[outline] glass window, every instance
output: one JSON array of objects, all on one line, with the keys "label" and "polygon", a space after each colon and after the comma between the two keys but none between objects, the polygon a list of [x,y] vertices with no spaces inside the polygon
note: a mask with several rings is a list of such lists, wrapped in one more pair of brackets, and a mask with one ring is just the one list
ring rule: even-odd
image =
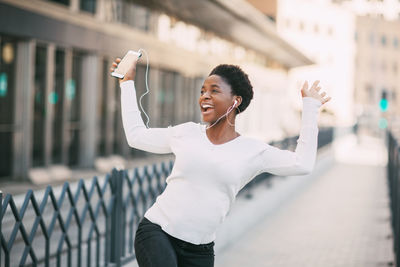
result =
[{"label": "glass window", "polygon": [[0,176],[5,178],[11,176],[12,172],[12,154],[14,114],[15,92],[14,88],[15,76],[16,48],[16,44],[15,40],[1,36],[0,37],[0,145],[1,149],[0,158],[1,163],[0,166]]},{"label": "glass window", "polygon": [[159,120],[157,127],[166,127],[174,124],[175,120],[174,114],[175,108],[174,102],[175,96],[175,74],[174,72],[162,70],[160,73],[160,87],[159,93],[157,97],[157,103],[160,108],[160,113]]},{"label": "glass window", "polygon": [[93,14],[96,12],[96,1],[98,0],[80,0],[80,9],[83,11],[89,12]]},{"label": "glass window", "polygon": [[382,46],[386,46],[386,36],[382,35],[381,38],[381,42]]},{"label": "glass window", "polygon": [[83,54],[78,52],[73,52],[72,71],[72,77],[67,82],[65,95],[69,105],[69,144],[68,155],[69,157],[68,161],[69,165],[73,166],[79,164],[79,139],[80,126],[81,114],[81,97],[82,69],[82,60]]},{"label": "glass window", "polygon": [[14,108],[13,102],[14,98],[14,90],[10,90],[14,87],[14,81],[16,53],[16,46],[14,42],[3,37],[0,40],[0,49],[1,53],[0,58],[0,125],[8,124],[7,125],[13,124]]},{"label": "glass window", "polygon": [[59,3],[65,5],[69,5],[70,4],[70,0],[49,0],[47,1]]},{"label": "glass window", "polygon": [[366,91],[367,101],[369,104],[374,103],[374,91],[372,86],[368,84],[367,84],[365,88]]},{"label": "glass window", "polygon": [[183,81],[182,87],[182,91],[177,93],[182,96],[181,97],[182,100],[179,106],[179,112],[183,114],[182,119],[184,121],[178,121],[178,123],[182,123],[191,120],[190,115],[191,109],[196,108],[196,106],[191,106],[191,102],[192,102],[190,98],[191,96],[192,83],[192,79],[188,78],[189,77],[185,77],[181,80]]},{"label": "glass window", "polygon": [[102,87],[100,93],[99,91],[98,100],[97,116],[98,120],[98,156],[106,156],[107,124],[107,111],[108,105],[107,97],[109,73],[108,68],[109,70],[109,64],[107,60],[103,60],[102,66],[103,64]]},{"label": "glass window", "polygon": [[122,155],[124,150],[123,146],[127,144],[125,136],[123,132],[123,129],[121,117],[120,96],[119,80],[115,79],[115,83],[113,93],[113,104],[112,104],[114,112],[114,118],[113,122],[114,122],[113,128],[114,130],[113,147],[113,151],[115,154]]},{"label": "glass window", "polygon": [[54,91],[52,91],[49,97],[49,101],[54,105],[54,111],[52,125],[53,130],[52,155],[52,163],[62,163],[63,132],[64,116],[64,112],[63,105],[64,107],[65,77],[65,52],[62,50],[56,50],[55,57],[55,68]]},{"label": "glass window", "polygon": [[46,68],[47,52],[47,48],[43,46],[36,46],[35,63],[34,89],[33,96],[34,107],[33,120],[33,130],[32,141],[33,145],[32,156],[32,166],[36,167],[44,165],[44,160],[45,128],[46,104]]},{"label": "glass window", "polygon": [[204,78],[202,77],[191,78],[191,87],[189,91],[190,93],[190,102],[194,104],[192,105],[198,107],[196,108],[190,108],[190,120],[196,122],[200,120],[200,116],[198,116],[200,113],[200,109],[198,104],[198,100],[200,95],[199,91],[201,88],[204,82]]},{"label": "glass window", "polygon": [[150,27],[150,11],[148,8],[129,2],[125,1],[123,2],[122,17],[122,22],[140,30],[145,31],[149,31]]},{"label": "glass window", "polygon": [[373,45],[374,43],[374,34],[372,33],[370,33],[369,37],[369,41],[370,45]]},{"label": "glass window", "polygon": [[[198,106],[198,99],[200,94],[199,92],[204,82],[205,78],[206,77],[196,77],[194,80],[194,86],[192,91],[193,93],[193,97],[191,97],[191,98],[193,102],[191,103],[196,103]],[[195,109],[192,109],[192,120],[197,121],[199,121],[201,117],[201,112],[199,108]]]}]

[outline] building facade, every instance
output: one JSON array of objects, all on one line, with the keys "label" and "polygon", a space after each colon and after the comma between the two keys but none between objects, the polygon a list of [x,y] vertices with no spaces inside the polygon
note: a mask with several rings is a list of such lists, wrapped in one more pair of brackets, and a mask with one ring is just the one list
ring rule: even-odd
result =
[{"label": "building facade", "polygon": [[[400,116],[400,19],[396,21],[383,20],[381,17],[357,16],[357,30],[355,40],[357,47],[357,52],[355,60],[356,71],[355,76],[355,102],[357,106],[359,119],[368,124],[370,128],[378,128],[376,127],[385,128],[392,122],[394,123],[399,122]],[[382,98],[386,98],[388,103],[387,108],[379,106]]]},{"label": "building facade", "polygon": [[306,80],[311,83],[315,80],[320,80],[323,91],[326,91],[328,95],[332,97],[331,101],[327,103],[321,117],[326,123],[334,122],[336,126],[350,126],[355,122],[354,99],[354,62],[356,50],[355,51],[354,34],[356,25],[355,21],[355,17],[353,13],[326,1],[313,0],[309,1],[305,0],[280,0],[278,3],[277,26],[278,32],[289,42],[303,52],[315,62],[315,64],[291,69],[289,74],[290,78],[291,88],[298,88]]},{"label": "building facade", "polygon": [[[313,0],[300,0],[296,1],[280,0],[278,6],[277,27],[280,34],[313,60],[317,64],[291,69],[290,75],[293,86],[298,86],[299,80],[303,77],[312,77],[323,81],[324,88],[332,97],[332,101],[328,105],[332,110],[338,125],[350,125],[357,122],[361,123],[373,132],[378,133],[392,123],[398,122],[400,117],[399,92],[398,86],[400,74],[399,70],[400,10],[400,1],[394,0],[384,0],[380,1],[370,0],[335,1]],[[380,102],[382,98],[386,98],[388,102],[387,110],[383,112]]]},{"label": "building facade", "polygon": [[[58,166],[69,168],[93,168],[97,158],[119,155],[128,160],[145,156],[144,152],[129,148],[125,141],[120,114],[118,81],[109,75],[109,68],[115,57],[122,56],[129,49],[145,48],[150,58],[149,77],[150,92],[143,100],[142,104],[150,118],[150,127],[165,127],[188,121],[200,122],[200,112],[197,101],[202,82],[213,66],[222,63],[241,64],[251,77],[258,77],[258,83],[269,82],[268,86],[255,87],[256,94],[263,96],[284,94],[286,90],[287,72],[292,67],[312,63],[309,59],[278,36],[272,24],[246,2],[237,1],[242,7],[238,9],[225,1],[169,1],[138,1],[102,0],[0,0],[0,145],[1,149],[0,170],[0,179],[5,180],[27,179],[34,170]],[[260,137],[265,140],[274,136],[264,136],[261,131],[270,123],[264,118],[273,117],[274,104],[265,108],[260,97],[238,123],[241,132]],[[146,57],[144,56],[138,66],[136,84],[139,96],[145,92]],[[271,132],[282,132],[280,125],[275,125]],[[280,93],[271,93],[269,89],[278,87]],[[189,6],[198,8],[189,13]],[[248,20],[240,20],[241,15]],[[220,21],[212,21],[216,16]]]}]

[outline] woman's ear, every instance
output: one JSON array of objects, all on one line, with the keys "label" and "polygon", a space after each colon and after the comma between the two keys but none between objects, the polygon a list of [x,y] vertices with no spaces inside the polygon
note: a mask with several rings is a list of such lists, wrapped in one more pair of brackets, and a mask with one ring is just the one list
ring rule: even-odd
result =
[{"label": "woman's ear", "polygon": [[240,96],[237,96],[236,98],[237,102],[238,103],[234,106],[239,107],[242,102],[242,97]]}]

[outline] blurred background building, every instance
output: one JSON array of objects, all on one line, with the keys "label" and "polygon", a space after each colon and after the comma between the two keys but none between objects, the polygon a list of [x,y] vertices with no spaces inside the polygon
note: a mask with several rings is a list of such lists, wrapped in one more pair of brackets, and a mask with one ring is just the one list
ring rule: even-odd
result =
[{"label": "blurred background building", "polygon": [[[146,157],[146,153],[129,148],[125,140],[120,115],[118,81],[109,75],[109,67],[115,57],[124,55],[127,50],[145,48],[150,56],[149,82],[150,94],[143,99],[143,106],[150,117],[150,127],[165,127],[188,121],[200,122],[200,113],[197,101],[203,80],[214,66],[221,63],[240,64],[249,75],[254,87],[255,95],[253,102],[246,111],[238,117],[238,131],[245,135],[252,136],[268,141],[297,134],[299,129],[301,100],[299,88],[290,88],[289,72],[293,68],[314,63],[307,56],[280,37],[276,30],[273,12],[268,17],[248,2],[240,0],[199,1],[195,0],[141,1],[115,0],[0,0],[0,181],[16,181],[41,176],[50,179],[58,172],[58,179],[68,178],[71,169],[90,168],[102,169],[98,162],[119,155],[126,162],[137,158]],[[145,56],[138,67],[136,82],[139,97],[145,91]]]},{"label": "blurred background building", "polygon": [[317,64],[292,69],[289,74],[291,92],[295,88],[301,86],[301,81],[305,79],[310,80],[320,80],[323,88],[332,98],[325,110],[326,113],[331,115],[327,119],[334,122],[338,126],[351,126],[354,122],[353,102],[354,80],[354,63],[355,53],[354,34],[355,30],[354,17],[352,13],[334,5],[327,1],[307,1],[297,0],[293,1],[285,0],[278,1],[277,26],[278,32],[287,40],[302,51]]},{"label": "blurred background building", "polygon": [[[294,92],[304,79],[311,80],[320,79],[325,90],[332,96],[332,100],[323,111],[327,114],[322,119],[334,121],[336,126],[346,126],[357,123],[375,134],[381,134],[383,129],[390,127],[399,127],[400,108],[399,99],[400,70],[398,65],[400,61],[400,0],[282,0],[268,1],[248,0],[256,7],[269,17],[275,20],[278,33],[287,41],[313,60],[316,64],[293,68],[289,71],[290,93]],[[297,98],[294,93],[292,97]]]}]

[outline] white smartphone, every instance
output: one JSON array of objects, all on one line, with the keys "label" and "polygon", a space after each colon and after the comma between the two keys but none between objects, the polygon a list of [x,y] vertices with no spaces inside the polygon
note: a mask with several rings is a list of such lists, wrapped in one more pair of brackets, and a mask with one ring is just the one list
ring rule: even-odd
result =
[{"label": "white smartphone", "polygon": [[141,57],[142,54],[140,52],[132,51],[134,50],[129,50],[118,65],[116,69],[110,74],[114,77],[122,79],[134,61],[135,60]]}]

